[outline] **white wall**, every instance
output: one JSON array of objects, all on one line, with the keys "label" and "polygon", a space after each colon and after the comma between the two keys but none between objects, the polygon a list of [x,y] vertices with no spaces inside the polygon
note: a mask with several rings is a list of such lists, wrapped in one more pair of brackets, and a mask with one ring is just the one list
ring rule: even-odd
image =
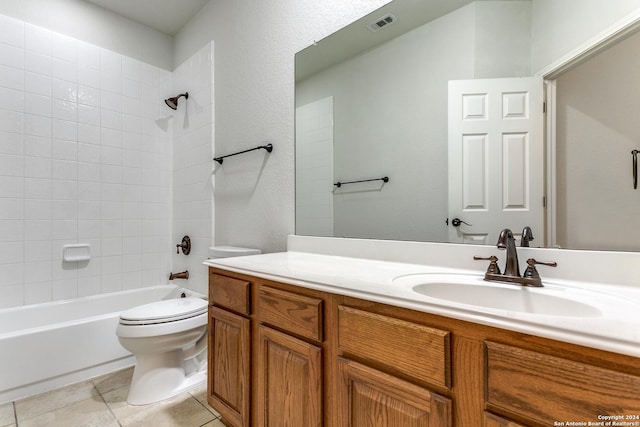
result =
[{"label": "white wall", "polygon": [[532,70],[536,72],[546,68],[628,15],[640,11],[640,6],[637,0],[617,0],[613,1],[595,0],[533,0],[532,5]]},{"label": "white wall", "polygon": [[475,48],[475,78],[526,77],[531,75],[531,10],[532,0],[515,1],[511,0],[507,1],[493,0],[495,1],[478,1],[474,3],[476,14],[474,42]]},{"label": "white wall", "polygon": [[[174,65],[173,56],[173,37],[160,32],[111,12],[84,0],[1,0],[0,5],[0,14],[13,17],[26,22],[69,36],[168,70],[172,70]],[[197,47],[203,46],[204,42]]]},{"label": "white wall", "polygon": [[335,97],[335,160],[334,181],[344,181],[389,176],[390,181],[382,187],[380,182],[356,184],[334,190],[335,236],[431,241],[447,241],[446,220],[448,214],[447,131],[447,81],[458,79],[525,76],[529,74],[529,57],[528,53],[530,2],[482,1],[463,7],[391,41],[299,82],[296,88],[296,103],[300,105],[328,96]]},{"label": "white wall", "polygon": [[[267,251],[284,250],[285,244],[284,235],[294,232],[294,112],[294,56],[296,52],[347,24],[385,4],[387,0],[365,1],[351,1],[335,0],[320,2],[309,0],[283,0],[276,3],[253,0],[213,0],[175,37],[175,62],[179,64],[212,39],[216,41],[216,153],[223,154],[271,140],[276,148],[265,164],[256,152],[225,166],[224,173],[216,174],[216,242],[222,244],[239,244],[260,247]],[[535,0],[532,7],[532,27],[533,51],[531,57],[531,69],[535,71],[555,61],[578,45],[637,8],[637,0],[621,0],[613,2],[598,0]]]},{"label": "white wall", "polygon": [[640,34],[635,34],[561,76],[557,81],[557,111],[558,215],[557,219],[558,241],[559,246],[581,249],[637,250],[640,233],[637,221],[640,216],[640,189],[634,190],[632,184],[632,150],[640,148],[640,129],[637,123],[637,112],[640,107],[640,90],[637,73],[632,71],[640,68]]},{"label": "white wall", "polygon": [[213,0],[176,36],[175,54],[176,62],[180,62],[207,41],[213,39],[216,43],[216,153],[223,154],[260,144],[268,140],[274,143],[274,151],[266,162],[259,156],[239,158],[216,174],[216,243],[257,246],[266,251],[285,250],[285,236],[294,232],[294,111],[294,56],[296,52],[387,3],[387,0],[369,1],[326,1],[321,3],[308,0],[293,0],[268,3],[252,0],[228,2]]},{"label": "white wall", "polygon": [[[164,283],[170,264],[169,248],[170,208],[171,131],[161,129],[156,122],[171,82],[171,73],[132,58],[11,18],[0,15],[0,122],[0,308],[63,299]],[[93,257],[89,262],[71,263],[62,261],[62,245],[75,242],[91,244]]]},{"label": "white wall", "polygon": [[358,18],[385,4],[388,0],[335,0],[319,2],[315,0],[280,0],[274,3],[257,0],[212,0],[175,38],[175,63],[179,63],[212,39],[215,43],[215,101],[216,121],[215,132],[216,156],[263,144],[268,141],[274,144],[274,152],[267,156],[263,150],[226,160],[215,176],[215,240],[217,244],[228,244],[257,247],[269,252],[286,250],[286,235],[294,233],[294,56],[296,52]]},{"label": "white wall", "polygon": [[173,220],[172,239],[173,247],[181,241],[184,235],[189,235],[192,245],[191,252],[187,257],[181,252],[177,254],[173,249],[172,264],[173,273],[188,270],[190,275],[188,280],[175,280],[176,284],[198,291],[206,295],[208,291],[208,276],[207,268],[201,264],[208,256],[208,247],[213,243],[213,208],[212,173],[214,115],[213,108],[213,43],[208,43],[175,69],[173,76],[173,91],[175,95],[186,92],[190,93],[188,100],[181,98],[176,111],[165,108],[163,116],[171,123],[173,130],[173,186],[172,196]]},{"label": "white wall", "polygon": [[381,46],[343,62],[298,84],[296,90],[296,102],[302,104],[328,96],[334,96],[335,157],[334,164],[334,181],[349,181],[387,176],[391,179],[383,187],[380,181],[346,186],[335,190],[334,199],[335,236],[417,240],[445,241],[447,236],[445,221],[447,214],[447,109],[447,80],[452,79],[469,79],[474,77],[474,55],[475,5],[469,5],[418,28]]}]

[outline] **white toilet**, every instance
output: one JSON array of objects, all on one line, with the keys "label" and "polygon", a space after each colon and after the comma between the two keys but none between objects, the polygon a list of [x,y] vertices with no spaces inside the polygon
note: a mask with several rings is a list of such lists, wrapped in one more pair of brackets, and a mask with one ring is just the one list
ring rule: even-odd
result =
[{"label": "white toilet", "polygon": [[156,402],[171,397],[200,383],[206,378],[207,320],[208,303],[203,298],[187,297],[160,301],[136,307],[121,313],[116,333],[122,346],[135,356],[136,364],[127,399],[130,405],[143,405]]},{"label": "white toilet", "polygon": [[[192,296],[160,301],[135,307],[121,313],[116,332],[121,345],[135,356],[136,364],[127,399],[130,405],[145,405],[169,398],[200,384],[206,380],[208,302],[204,299]],[[260,250],[227,246],[209,247],[209,258],[217,258],[260,254]]]}]

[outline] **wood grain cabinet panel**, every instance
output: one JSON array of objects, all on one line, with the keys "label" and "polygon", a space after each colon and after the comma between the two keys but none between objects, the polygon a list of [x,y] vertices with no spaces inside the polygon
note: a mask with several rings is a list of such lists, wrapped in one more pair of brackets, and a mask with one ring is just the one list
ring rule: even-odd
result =
[{"label": "wood grain cabinet panel", "polygon": [[345,358],[338,358],[338,368],[341,379],[337,401],[338,407],[338,425],[353,427],[440,427],[451,426],[451,401],[447,398],[431,392],[428,390]]},{"label": "wood grain cabinet panel", "polygon": [[323,319],[323,300],[301,295],[294,293],[280,290],[265,286],[262,286],[258,293],[259,317],[262,322],[287,331],[293,334],[319,342],[323,340],[323,333],[322,329]]},{"label": "wood grain cabinet panel", "polygon": [[209,346],[208,361],[209,365],[208,386],[208,403],[219,411],[226,425],[230,427],[248,427],[250,422],[250,332],[250,320],[216,307],[209,307]]},{"label": "wood grain cabinet panel", "polygon": [[250,297],[251,283],[246,281],[217,274],[210,274],[209,287],[209,301],[215,305],[220,306],[243,315],[250,315]]},{"label": "wood grain cabinet panel", "polygon": [[599,422],[598,415],[640,415],[640,377],[599,367],[502,344],[486,341],[487,357],[487,403],[493,406],[545,425],[552,425],[556,422],[574,421]]},{"label": "wood grain cabinet panel", "polygon": [[484,415],[484,421],[483,426],[486,427],[528,427],[524,425],[504,418],[503,418],[491,413],[485,412]]},{"label": "wood grain cabinet panel", "polygon": [[392,372],[397,372],[427,383],[450,388],[450,336],[449,332],[402,320],[345,306],[338,306],[338,333],[339,349],[349,354],[356,355],[362,359],[382,364]]},{"label": "wood grain cabinet panel", "polygon": [[258,381],[258,402],[257,425],[261,427],[321,427],[323,422],[322,399],[322,353],[320,348],[311,344],[261,325],[258,332],[259,342],[259,356],[257,369]]}]

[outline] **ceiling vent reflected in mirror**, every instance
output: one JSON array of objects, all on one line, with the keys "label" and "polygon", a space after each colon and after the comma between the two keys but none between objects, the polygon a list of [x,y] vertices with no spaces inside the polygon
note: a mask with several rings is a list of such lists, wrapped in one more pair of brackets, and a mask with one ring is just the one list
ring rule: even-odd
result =
[{"label": "ceiling vent reflected in mirror", "polygon": [[367,28],[373,32],[376,32],[393,24],[397,22],[397,18],[393,14],[388,14],[367,25]]}]

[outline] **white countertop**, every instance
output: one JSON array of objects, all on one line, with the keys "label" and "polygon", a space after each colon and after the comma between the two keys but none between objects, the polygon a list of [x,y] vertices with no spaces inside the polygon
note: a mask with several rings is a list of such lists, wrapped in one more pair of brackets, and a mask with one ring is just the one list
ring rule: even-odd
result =
[{"label": "white countertop", "polygon": [[534,290],[512,285],[496,285],[511,287],[527,292],[545,292],[598,308],[595,316],[580,316],[540,314],[477,306],[451,302],[422,295],[413,291],[413,286],[423,281],[431,275],[435,278],[442,278],[449,274],[461,274],[476,280],[481,280],[482,274],[474,270],[338,256],[291,251],[287,252],[233,258],[206,260],[205,265],[312,289],[344,295],[515,331],[633,356],[640,357],[640,287],[617,285],[608,283],[576,282],[561,279],[543,280],[545,287]]}]

